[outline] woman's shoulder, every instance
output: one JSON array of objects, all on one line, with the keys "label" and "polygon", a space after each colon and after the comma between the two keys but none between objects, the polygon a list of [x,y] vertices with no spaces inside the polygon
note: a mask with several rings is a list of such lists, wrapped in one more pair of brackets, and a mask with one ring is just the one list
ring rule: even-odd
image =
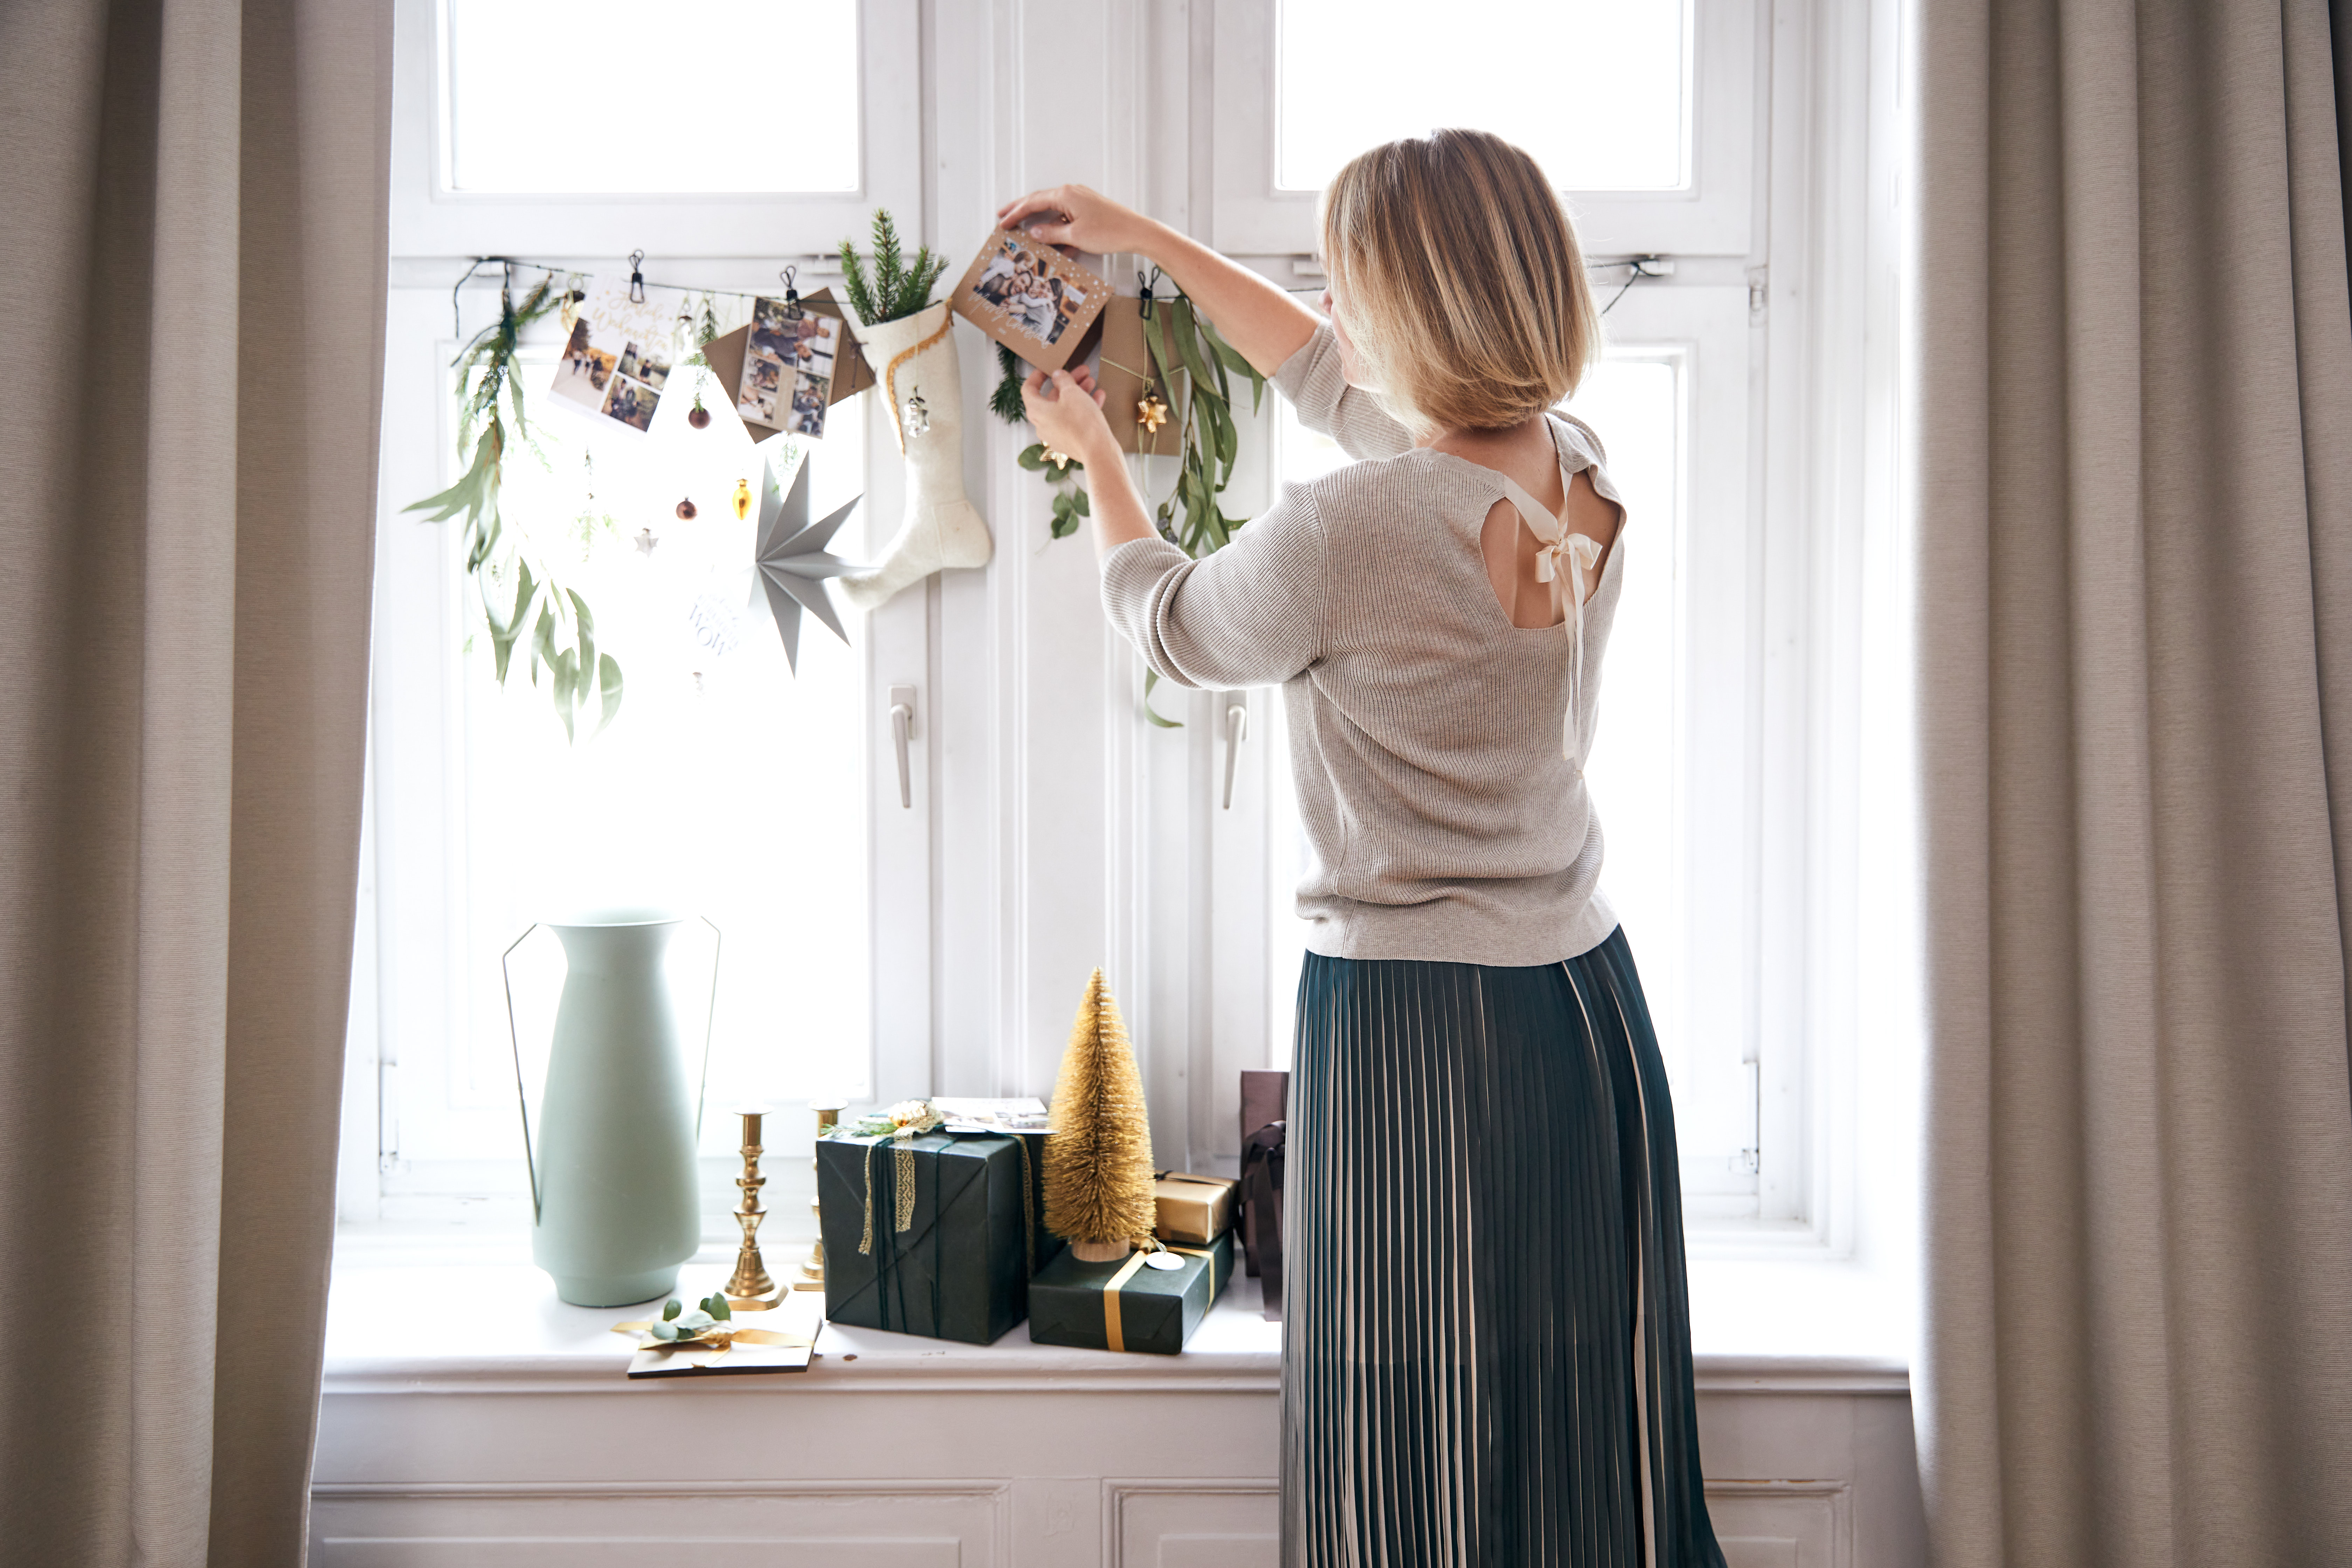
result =
[{"label": "woman's shoulder", "polygon": [[1310,499],[1319,513],[1329,519],[1425,506],[1430,495],[1443,487],[1445,479],[1434,451],[1416,447],[1397,454],[1349,461],[1310,480],[1287,486]]}]

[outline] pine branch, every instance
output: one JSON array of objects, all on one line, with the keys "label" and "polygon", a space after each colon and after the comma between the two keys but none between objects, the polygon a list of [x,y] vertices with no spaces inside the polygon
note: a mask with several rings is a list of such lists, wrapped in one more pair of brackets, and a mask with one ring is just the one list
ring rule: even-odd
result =
[{"label": "pine branch", "polygon": [[845,237],[840,246],[840,257],[843,268],[845,289],[852,307],[864,325],[875,325],[886,319],[877,310],[874,295],[869,286],[866,269],[850,239]]},{"label": "pine branch", "polygon": [[873,222],[874,255],[873,291],[877,302],[889,311],[885,320],[896,320],[906,313],[897,309],[905,279],[904,260],[894,220],[887,209],[877,208]]},{"label": "pine branch", "polygon": [[1026,419],[1022,363],[1008,346],[999,343],[994,347],[1001,372],[1000,379],[991,396],[991,410],[1008,424],[1019,424]]}]

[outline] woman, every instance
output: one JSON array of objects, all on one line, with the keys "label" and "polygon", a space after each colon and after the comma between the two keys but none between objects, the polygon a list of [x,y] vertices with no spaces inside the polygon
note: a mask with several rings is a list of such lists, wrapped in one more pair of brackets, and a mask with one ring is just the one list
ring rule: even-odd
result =
[{"label": "woman", "polygon": [[1108,616],[1163,678],[1202,688],[1284,683],[1302,823],[1316,854],[1298,906],[1315,927],[1302,976],[1289,1111],[1283,1425],[1283,1561],[1296,1568],[1378,1563],[1720,1568],[1698,1466],[1674,1128],[1664,1073],[1629,948],[1598,888],[1602,846],[1580,770],[1593,734],[1602,653],[1622,576],[1622,510],[1590,430],[1556,414],[1597,347],[1598,322],[1568,216],[1532,158],[1488,134],[1451,130],[1373,149],[1339,174],[1321,204],[1328,323],[1258,276],[1081,186],[1039,191],[999,213],[1046,242],[1153,260],[1355,465],[1289,491],[1224,549],[1197,563],[1155,534],[1085,372],[1030,377],[1027,406],[1041,440],[1085,464]]}]

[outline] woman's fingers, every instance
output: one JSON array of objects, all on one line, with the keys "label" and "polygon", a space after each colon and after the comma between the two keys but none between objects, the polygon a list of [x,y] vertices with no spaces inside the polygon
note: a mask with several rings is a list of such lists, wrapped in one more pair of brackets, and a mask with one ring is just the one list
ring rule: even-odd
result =
[{"label": "woman's fingers", "polygon": [[1041,238],[1045,237],[1044,229],[1066,227],[1072,216],[1063,192],[1058,186],[1034,192],[999,209],[997,219],[1000,227],[1010,228],[1021,225],[1025,219],[1040,215],[1050,215],[1053,221],[1033,231]]}]

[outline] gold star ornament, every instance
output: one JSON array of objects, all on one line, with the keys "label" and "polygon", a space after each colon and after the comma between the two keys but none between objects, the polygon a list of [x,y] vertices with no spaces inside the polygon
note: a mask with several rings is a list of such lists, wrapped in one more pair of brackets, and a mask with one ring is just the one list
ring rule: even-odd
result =
[{"label": "gold star ornament", "polygon": [[1139,403],[1136,416],[1139,423],[1148,434],[1156,435],[1170,418],[1170,406],[1155,394],[1145,397]]}]

